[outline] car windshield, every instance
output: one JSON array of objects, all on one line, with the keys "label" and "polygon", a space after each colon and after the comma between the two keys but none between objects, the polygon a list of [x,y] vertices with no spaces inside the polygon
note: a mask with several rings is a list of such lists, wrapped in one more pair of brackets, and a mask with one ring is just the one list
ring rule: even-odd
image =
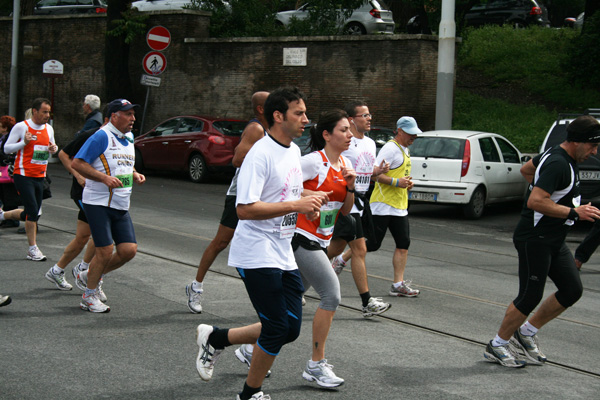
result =
[{"label": "car windshield", "polygon": [[552,130],[552,131],[548,137],[546,145],[544,150],[554,146],[560,144],[565,141],[567,135],[566,130],[567,124],[556,124]]},{"label": "car windshield", "polygon": [[242,133],[247,123],[242,121],[216,121],[212,124],[217,130],[225,135],[230,136],[241,136]]},{"label": "car windshield", "polygon": [[411,157],[439,158],[452,159],[462,159],[463,155],[465,139],[438,137],[417,137],[410,147],[410,151]]}]

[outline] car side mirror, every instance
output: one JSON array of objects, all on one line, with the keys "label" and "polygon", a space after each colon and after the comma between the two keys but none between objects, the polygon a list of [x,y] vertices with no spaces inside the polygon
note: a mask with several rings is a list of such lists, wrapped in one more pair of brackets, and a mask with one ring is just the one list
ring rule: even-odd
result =
[{"label": "car side mirror", "polygon": [[523,164],[527,162],[533,158],[529,155],[524,155],[521,157],[521,161]]}]

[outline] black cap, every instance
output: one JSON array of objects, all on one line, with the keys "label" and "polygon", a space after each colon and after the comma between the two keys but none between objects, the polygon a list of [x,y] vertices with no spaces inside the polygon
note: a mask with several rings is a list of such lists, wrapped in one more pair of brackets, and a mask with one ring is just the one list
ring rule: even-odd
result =
[{"label": "black cap", "polygon": [[115,113],[119,111],[124,111],[129,110],[135,107],[139,107],[139,105],[135,104],[133,104],[127,100],[125,99],[116,99],[112,101],[107,105],[108,110],[107,114],[109,118],[113,113]]},{"label": "black cap", "polygon": [[589,115],[585,115],[577,118],[570,123],[567,128],[567,140],[571,142],[577,142],[600,143],[600,123],[593,117]]}]

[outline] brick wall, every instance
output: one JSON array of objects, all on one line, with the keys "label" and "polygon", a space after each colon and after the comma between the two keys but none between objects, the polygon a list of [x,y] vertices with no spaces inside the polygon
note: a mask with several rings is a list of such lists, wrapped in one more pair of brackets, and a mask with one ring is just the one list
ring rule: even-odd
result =
[{"label": "brick wall", "polygon": [[[392,127],[401,115],[414,115],[422,129],[433,129],[435,116],[435,99],[437,68],[437,39],[429,36],[409,35],[354,37],[305,37],[208,39],[208,14],[197,12],[151,13],[147,26],[161,25],[168,28],[172,37],[171,45],[163,52],[167,60],[166,70],[161,76],[161,87],[150,87],[144,126],[144,132],[169,116],[188,114],[249,118],[252,114],[249,98],[254,91],[273,89],[282,85],[298,85],[306,94],[309,117],[316,120],[319,112],[344,105],[349,99],[366,98],[374,117],[373,125]],[[59,145],[64,145],[83,124],[81,101],[87,93],[99,94],[105,103],[103,95],[107,83],[104,79],[104,36],[106,21],[102,16],[26,17],[22,19],[19,63],[18,118],[34,97],[51,97],[51,80],[42,76],[42,63],[50,59],[57,59],[65,65],[65,76],[55,80],[54,95],[54,123]],[[0,44],[5,50],[5,57],[0,60],[0,91],[6,95],[0,97],[0,114],[8,113],[8,102],[12,22],[11,18],[0,18]],[[135,94],[130,100],[144,105],[148,88],[140,84],[143,57],[150,50],[143,36],[132,42],[129,63]],[[283,48],[307,48],[307,66],[283,66]]]}]

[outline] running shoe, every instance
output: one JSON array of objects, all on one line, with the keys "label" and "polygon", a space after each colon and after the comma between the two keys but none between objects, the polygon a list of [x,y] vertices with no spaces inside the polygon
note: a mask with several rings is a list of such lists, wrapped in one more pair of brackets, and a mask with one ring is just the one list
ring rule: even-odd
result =
[{"label": "running shoe", "polygon": [[529,336],[522,335],[518,328],[510,339],[509,344],[513,351],[524,356],[527,360],[527,363],[541,365],[545,363],[547,359],[546,357],[539,348],[537,335]]},{"label": "running shoe", "polygon": [[315,381],[319,386],[327,388],[332,388],[340,386],[344,384],[344,380],[336,376],[334,372],[332,371],[333,367],[331,364],[328,364],[326,359],[322,359],[314,368],[309,367],[310,363],[311,362],[307,362],[307,365],[302,375],[304,379],[310,382]]},{"label": "running shoe", "polygon": [[342,271],[346,265],[346,263],[338,257],[337,256],[333,259],[332,263],[332,267],[337,275],[341,274]]},{"label": "running shoe", "polygon": [[64,271],[62,271],[58,274],[54,274],[53,271],[53,267],[52,267],[45,273],[45,278],[56,285],[56,287],[60,290],[67,291],[72,290],[72,285],[66,281]]},{"label": "running shoe", "polygon": [[306,304],[306,300],[303,294],[301,301],[302,306],[305,306]]},{"label": "running shoe", "polygon": [[[239,348],[235,350],[235,355],[238,359],[241,362],[247,364],[248,368],[249,370],[250,368],[253,352],[251,351],[252,349],[252,345],[248,344],[242,344]],[[271,374],[271,370],[268,370],[266,376],[268,378]]]},{"label": "running shoe", "polygon": [[[271,400],[271,399],[270,395],[266,394],[264,394],[261,390],[261,392],[254,393],[250,399],[251,400]],[[237,400],[241,400],[239,393],[236,397]]]},{"label": "running shoe", "polygon": [[201,301],[202,303],[203,292],[198,292],[194,291],[190,284],[186,286],[186,293],[188,297],[188,306],[189,310],[193,313],[202,313],[202,308]]},{"label": "running shoe", "polygon": [[6,296],[0,295],[0,307],[9,305],[12,301],[11,297],[10,296]]},{"label": "running shoe", "polygon": [[87,287],[87,270],[83,271],[80,271],[77,276],[75,282],[76,285],[80,290],[85,291]]},{"label": "running shoe", "polygon": [[98,282],[96,291],[98,298],[101,302],[105,302],[107,301],[107,297],[102,289],[103,279],[99,279],[101,280]]},{"label": "running shoe", "polygon": [[83,293],[82,299],[80,303],[80,309],[96,313],[106,313],[110,311],[110,307],[101,302],[96,293],[87,296]]},{"label": "running shoe", "polygon": [[76,281],[77,278],[77,275],[81,272],[82,272],[81,266],[81,262],[74,267],[73,266],[72,273],[73,277]]},{"label": "running shoe", "polygon": [[391,306],[391,304],[383,302],[381,298],[370,297],[368,305],[362,308],[363,317],[367,318],[370,317],[381,314],[388,310]]},{"label": "running shoe", "polygon": [[33,249],[29,250],[28,249],[27,259],[34,261],[46,261],[47,258],[43,254],[36,245]]},{"label": "running shoe", "polygon": [[199,351],[196,362],[196,368],[202,380],[209,381],[212,377],[214,368],[214,364],[223,350],[218,350],[212,347],[208,342],[209,337],[214,329],[211,325],[201,324],[196,327],[197,333],[197,343],[199,347]]},{"label": "running shoe", "polygon": [[413,281],[408,280],[402,282],[400,286],[397,289],[392,283],[389,293],[390,296],[405,297],[415,297],[419,295],[420,291],[416,289],[411,288],[410,285]]},{"label": "running shoe", "polygon": [[501,364],[503,366],[511,368],[520,368],[526,366],[526,362],[517,358],[517,354],[510,348],[509,344],[504,345],[495,347],[496,346],[492,346],[491,340],[487,345],[484,353],[484,357],[487,361]]}]

